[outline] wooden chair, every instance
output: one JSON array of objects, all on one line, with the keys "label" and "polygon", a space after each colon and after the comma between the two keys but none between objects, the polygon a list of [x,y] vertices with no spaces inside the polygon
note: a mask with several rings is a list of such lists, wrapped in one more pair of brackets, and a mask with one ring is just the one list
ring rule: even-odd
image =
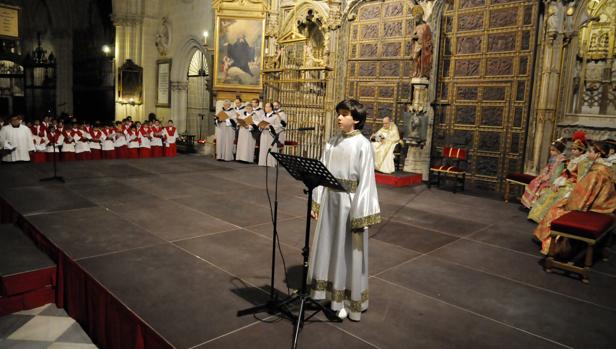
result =
[{"label": "wooden chair", "polygon": [[394,159],[395,169],[398,171],[403,171],[408,151],[408,147],[409,147],[408,143],[403,140],[404,133],[400,127],[399,132],[400,141],[395,145],[394,152]]},{"label": "wooden chair", "polygon": [[[465,183],[465,169],[468,157],[468,150],[464,148],[448,147],[444,147],[440,157],[437,157],[436,164],[431,166],[429,170],[428,187],[429,189],[433,183],[440,187],[441,176],[448,178],[453,178],[455,181],[453,191],[455,193],[459,187],[463,192]],[[436,182],[433,181],[434,177],[436,177]]]},{"label": "wooden chair", "polygon": [[[589,279],[590,269],[593,263],[594,247],[601,241],[609,236],[614,227],[615,219],[613,214],[604,214],[593,212],[572,211],[551,222],[550,245],[550,250],[545,260],[544,269],[547,272],[552,272],[552,268],[555,268],[581,274],[583,283],[589,283]],[[586,249],[579,253],[585,257],[583,266],[578,266],[570,261],[561,261],[557,260],[556,251],[557,237],[579,241],[586,244]]]}]

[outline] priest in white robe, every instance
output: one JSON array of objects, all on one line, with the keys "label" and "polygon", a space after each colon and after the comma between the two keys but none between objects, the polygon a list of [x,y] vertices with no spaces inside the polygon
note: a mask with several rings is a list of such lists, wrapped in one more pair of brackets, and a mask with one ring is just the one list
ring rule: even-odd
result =
[{"label": "priest in white robe", "polygon": [[243,127],[238,124],[239,129],[237,147],[236,160],[250,163],[254,163],[256,140],[253,135],[253,131],[258,128],[258,124],[261,120],[259,116],[254,113],[252,105],[245,105],[245,107],[238,119],[245,120],[251,117],[253,122]]},{"label": "priest in white robe", "polygon": [[329,140],[325,147],[321,160],[333,175],[345,187],[346,191],[337,191],[322,187],[315,188],[312,209],[312,216],[317,219],[315,234],[310,255],[308,283],[311,287],[311,294],[314,299],[330,299],[332,310],[337,311],[340,318],[348,316],[351,320],[360,321],[361,313],[368,308],[368,227],[381,221],[377,190],[375,181],[373,149],[369,141],[360,132],[366,118],[365,108],[354,99],[341,101],[336,107],[341,133]]},{"label": "priest in white robe", "polygon": [[383,127],[371,136],[372,145],[375,153],[375,170],[387,174],[395,172],[394,151],[396,146],[400,140],[399,132],[397,126],[393,123],[389,117],[383,117]]},{"label": "priest in white robe", "polygon": [[216,138],[216,156],[217,160],[226,161],[234,161],[234,154],[235,128],[237,116],[236,115],[236,111],[231,106],[231,102],[228,100],[224,100],[222,112],[226,113],[228,118],[225,120],[220,120],[216,116],[216,128],[215,132]]},{"label": "priest in white robe", "polygon": [[31,130],[27,126],[22,124],[21,116],[13,116],[10,120],[10,124],[3,127],[0,131],[0,146],[4,155],[1,160],[4,162],[30,161],[30,157],[29,152],[35,150],[35,147]]},{"label": "priest in white robe", "polygon": [[273,104],[268,102],[264,107],[265,117],[264,115],[263,121],[267,121],[268,125],[261,128],[261,132],[259,150],[259,159],[258,166],[266,166],[275,167],[276,161],[268,152],[271,148],[271,152],[278,152],[279,149],[278,142],[272,145],[276,134],[280,134],[283,129],[279,115],[273,111]]}]

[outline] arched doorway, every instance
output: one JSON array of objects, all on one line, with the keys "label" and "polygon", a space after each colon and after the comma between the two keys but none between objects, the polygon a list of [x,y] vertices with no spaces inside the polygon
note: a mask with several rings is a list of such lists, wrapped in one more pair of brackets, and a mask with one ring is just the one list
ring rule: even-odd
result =
[{"label": "arched doorway", "polygon": [[213,133],[213,127],[209,117],[210,92],[208,89],[208,80],[209,72],[206,55],[200,50],[195,50],[190,62],[187,73],[188,81],[187,101],[186,124],[186,131],[190,134],[196,135],[197,139],[202,139]]}]

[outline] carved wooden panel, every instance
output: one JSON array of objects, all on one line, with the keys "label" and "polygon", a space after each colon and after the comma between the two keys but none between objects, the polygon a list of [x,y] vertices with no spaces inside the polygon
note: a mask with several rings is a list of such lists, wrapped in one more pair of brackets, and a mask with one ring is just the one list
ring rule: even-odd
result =
[{"label": "carved wooden panel", "polygon": [[472,54],[481,52],[481,47],[483,36],[466,36],[464,37],[460,37],[457,42],[457,47],[456,54]]},{"label": "carved wooden panel", "polygon": [[505,33],[489,34],[488,37],[488,52],[494,52],[511,51],[515,50],[516,41],[516,37],[515,32],[509,32]]},{"label": "carved wooden panel", "polygon": [[[369,0],[359,4],[357,8],[357,17],[349,30],[348,45],[349,51],[357,44],[358,55],[349,55],[347,72],[351,72],[351,67],[355,66],[355,74],[346,74],[346,89],[357,86],[358,91],[346,91],[346,95],[355,94],[366,107],[368,114],[365,133],[374,126],[379,127],[382,116],[391,116],[397,121],[402,110],[403,103],[409,101],[411,92],[410,77],[413,66],[410,59],[411,53],[411,34],[414,28],[414,22],[411,11],[414,2],[403,0]],[[358,27],[356,35],[353,31],[353,27]],[[351,86],[350,81],[357,84]]]},{"label": "carved wooden panel", "polygon": [[436,101],[444,104],[436,107],[435,114],[434,144],[436,153],[452,137],[465,140],[466,147],[470,150],[467,179],[478,187],[501,191],[504,176],[512,170],[521,171],[530,101],[529,94],[535,59],[536,27],[539,23],[539,2],[531,0],[453,0],[445,6],[441,24],[439,60],[439,75]]}]

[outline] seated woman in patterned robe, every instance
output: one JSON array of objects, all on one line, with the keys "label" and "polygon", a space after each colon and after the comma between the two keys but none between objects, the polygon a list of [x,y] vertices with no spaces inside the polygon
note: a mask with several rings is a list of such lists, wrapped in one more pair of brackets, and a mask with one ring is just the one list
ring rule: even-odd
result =
[{"label": "seated woman in patterned robe", "polygon": [[552,207],[534,231],[534,236],[542,242],[541,253],[547,255],[550,245],[550,230],[551,222],[571,211],[589,211],[608,214],[616,211],[616,176],[609,165],[604,161],[608,154],[606,143],[596,142],[590,146],[588,157],[593,163],[588,173],[580,180],[575,185],[569,197],[560,200]]},{"label": "seated woman in patterned robe", "polygon": [[521,202],[525,207],[530,208],[534,205],[536,201],[553,183],[560,175],[564,169],[566,158],[563,153],[565,149],[565,146],[564,142],[560,140],[555,140],[550,147],[550,158],[546,167],[542,169],[541,173],[526,186],[525,191],[521,199]]}]

